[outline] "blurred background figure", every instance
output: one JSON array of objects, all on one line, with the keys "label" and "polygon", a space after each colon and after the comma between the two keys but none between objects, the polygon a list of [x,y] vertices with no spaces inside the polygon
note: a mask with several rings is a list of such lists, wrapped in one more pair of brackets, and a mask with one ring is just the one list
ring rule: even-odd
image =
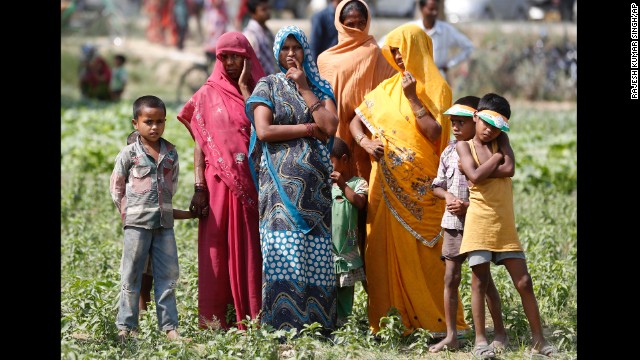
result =
[{"label": "blurred background figure", "polygon": [[248,9],[248,0],[240,0],[240,4],[238,8],[238,10],[234,19],[234,27],[239,30],[243,29],[247,24],[250,18],[250,15]]},{"label": "blurred background figure", "polygon": [[284,9],[286,4],[286,0],[272,0],[273,4],[272,8],[275,16],[277,18],[282,18],[282,12]]},{"label": "blurred background figure", "polygon": [[79,76],[81,95],[86,98],[101,100],[110,100],[109,86],[111,78],[111,70],[108,64],[102,56],[98,54],[96,46],[91,44],[85,44],[81,46],[82,57],[79,70]]},{"label": "blurred background figure", "polygon": [[[420,12],[420,18],[409,22],[420,26],[432,39],[434,61],[443,77],[451,84],[452,79],[448,76],[449,70],[464,61],[470,58],[474,48],[470,39],[464,34],[452,25],[446,21],[437,19],[439,14],[440,4],[440,0],[419,0],[418,4]],[[383,46],[386,36],[377,41],[379,46]]]},{"label": "blurred background figure", "polygon": [[206,55],[211,59],[215,59],[216,48],[216,44],[220,36],[226,32],[229,22],[229,18],[226,6],[225,0],[205,0],[204,13],[206,34],[204,46]]},{"label": "blurred background figure", "polygon": [[317,61],[318,55],[325,50],[337,44],[338,42],[338,32],[334,23],[335,17],[335,13],[337,6],[342,0],[328,0],[327,6],[322,10],[312,15],[311,19],[310,42],[312,56],[314,61]]},{"label": "blurred background figure", "polygon": [[187,4],[189,17],[193,17],[196,21],[197,33],[196,31],[197,37],[196,41],[201,44],[204,40],[204,35],[202,21],[202,17],[204,6],[204,0],[187,0]]},{"label": "blurred background figure", "polygon": [[119,101],[125,88],[126,84],[128,80],[128,74],[126,69],[124,65],[126,62],[126,57],[122,54],[116,54],[114,57],[114,65],[112,69],[112,74],[109,86],[111,101]]},{"label": "blurred background figure", "polygon": [[174,30],[175,46],[181,51],[184,47],[184,43],[188,30],[188,24],[189,18],[188,5],[187,0],[170,0],[173,4],[172,8],[173,10],[173,20],[174,24],[173,28]]},{"label": "blurred background figure", "polygon": [[266,25],[266,21],[270,19],[271,15],[271,8],[269,4],[269,0],[248,0],[247,4],[249,13],[251,17],[244,28],[243,33],[256,53],[266,75],[273,74],[280,71],[276,66],[275,59],[273,55],[274,35]]},{"label": "blurred background figure", "polygon": [[144,0],[144,12],[148,18],[148,23],[145,34],[148,41],[152,43],[156,43],[164,45],[175,45],[176,43],[175,32],[176,34],[173,6],[173,0]]}]

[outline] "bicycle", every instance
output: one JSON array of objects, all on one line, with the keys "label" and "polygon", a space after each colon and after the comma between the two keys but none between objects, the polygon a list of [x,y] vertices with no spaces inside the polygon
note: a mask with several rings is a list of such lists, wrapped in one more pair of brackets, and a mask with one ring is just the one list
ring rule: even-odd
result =
[{"label": "bicycle", "polygon": [[206,60],[205,63],[200,62],[196,62],[184,71],[180,76],[176,94],[176,102],[183,104],[205,83],[213,69],[216,59],[214,53],[209,52],[205,52],[205,56]]},{"label": "bicycle", "polygon": [[79,35],[83,36],[108,35],[116,46],[121,46],[126,36],[130,25],[123,7],[114,0],[71,0],[71,1],[61,1],[61,31],[62,35]]}]

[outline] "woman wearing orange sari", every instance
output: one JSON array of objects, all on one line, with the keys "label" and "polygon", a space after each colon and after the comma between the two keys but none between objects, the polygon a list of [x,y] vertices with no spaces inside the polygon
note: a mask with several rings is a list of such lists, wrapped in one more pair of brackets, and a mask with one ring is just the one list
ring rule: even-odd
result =
[{"label": "woman wearing orange sari", "polygon": [[320,75],[331,84],[336,98],[339,122],[336,135],[347,143],[351,154],[351,173],[364,178],[368,180],[371,169],[371,160],[369,154],[357,145],[349,129],[349,125],[355,114],[354,110],[362,101],[365,95],[376,87],[381,82],[397,72],[382,55],[375,39],[369,32],[371,21],[371,14],[368,6],[365,1],[359,0],[340,1],[336,9],[334,25],[338,31],[338,44],[322,52],[318,57],[317,63]]},{"label": "woman wearing orange sari", "polygon": [[[396,74],[380,83],[375,89],[366,95],[350,125],[350,130],[359,143],[375,160],[372,164],[367,220],[367,238],[365,251],[366,275],[369,288],[368,316],[372,331],[379,331],[379,321],[393,308],[398,310],[408,334],[418,328],[426,329],[436,337],[444,337],[446,333],[443,295],[445,266],[441,259],[440,223],[445,203],[433,195],[429,185],[436,176],[440,154],[447,145],[450,134],[450,123],[442,114],[451,104],[451,90],[433,62],[431,39],[415,24],[405,24],[391,31],[381,49],[384,57],[397,70]],[[457,331],[466,331],[470,327],[465,323],[462,304],[458,301]],[[362,136],[365,124],[374,137]]]}]

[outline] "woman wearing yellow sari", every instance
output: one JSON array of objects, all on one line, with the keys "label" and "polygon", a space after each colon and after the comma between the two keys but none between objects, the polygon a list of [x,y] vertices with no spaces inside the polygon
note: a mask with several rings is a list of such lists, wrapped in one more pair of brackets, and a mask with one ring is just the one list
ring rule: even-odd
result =
[{"label": "woman wearing yellow sari", "polygon": [[[451,90],[433,62],[431,40],[420,27],[407,23],[389,33],[381,50],[385,58],[398,72],[366,95],[350,125],[350,130],[357,143],[376,159],[372,164],[367,221],[367,236],[365,252],[366,275],[369,286],[368,316],[372,331],[378,332],[380,318],[386,316],[393,307],[397,309],[407,330],[406,335],[419,327],[428,330],[436,337],[443,337],[446,333],[443,295],[445,266],[441,259],[440,223],[445,203],[433,195],[429,185],[436,176],[440,154],[447,145],[450,134],[450,123],[442,114],[451,104]],[[459,332],[468,330],[469,326],[465,323],[462,304],[458,301],[457,328]],[[373,134],[371,138],[364,136],[364,125]]]}]

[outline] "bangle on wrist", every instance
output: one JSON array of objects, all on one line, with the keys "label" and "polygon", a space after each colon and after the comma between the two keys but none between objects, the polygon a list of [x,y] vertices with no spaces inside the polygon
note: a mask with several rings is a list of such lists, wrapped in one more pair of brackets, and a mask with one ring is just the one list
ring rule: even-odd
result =
[{"label": "bangle on wrist", "polygon": [[320,100],[318,100],[318,101],[309,107],[310,114],[316,111],[322,104]]},{"label": "bangle on wrist", "polygon": [[194,186],[194,191],[197,192],[205,192],[207,191],[206,184],[202,183],[195,183]]},{"label": "bangle on wrist", "polygon": [[355,137],[356,144],[357,143],[359,146],[362,140],[366,135],[363,133],[361,133],[359,134]]},{"label": "bangle on wrist", "polygon": [[314,123],[304,123],[304,124],[306,128],[306,132],[308,137],[313,137],[314,127]]},{"label": "bangle on wrist", "polygon": [[425,107],[423,105],[419,110],[414,112],[414,114],[416,118],[420,118],[426,115],[427,111]]}]

